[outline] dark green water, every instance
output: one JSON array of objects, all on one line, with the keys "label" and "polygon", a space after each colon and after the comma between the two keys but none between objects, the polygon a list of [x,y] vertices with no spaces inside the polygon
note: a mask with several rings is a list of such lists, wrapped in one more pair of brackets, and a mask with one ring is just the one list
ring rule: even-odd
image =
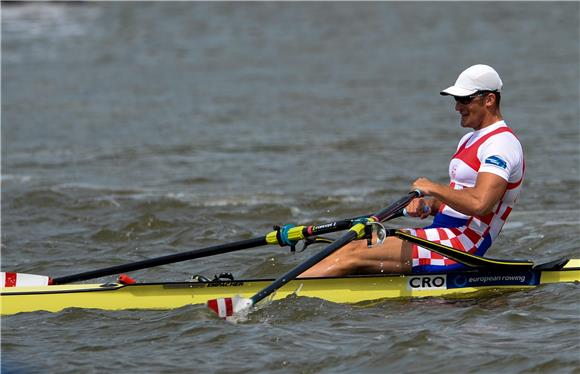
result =
[{"label": "dark green water", "polygon": [[[524,143],[527,165],[525,189],[498,242],[489,251],[490,257],[550,260],[563,256],[579,258],[580,198],[580,40],[579,3],[418,3],[305,3],[104,2],[83,4],[41,3],[2,6],[2,269],[59,276],[261,235],[274,224],[322,222],[372,212],[405,194],[412,180],[423,175],[444,183],[449,158],[463,132],[451,100],[437,93],[452,83],[462,69],[477,62],[496,67],[504,80],[503,115]],[[2,318],[2,371],[61,373],[289,372],[312,373],[390,372],[579,373],[580,361],[580,287],[570,284],[464,300],[397,300],[368,305],[339,305],[303,297],[279,301],[251,315],[249,322],[228,325],[198,305],[170,311],[122,311],[67,310],[60,313],[31,313]],[[308,257],[317,247],[295,256],[278,247],[251,250],[131,273],[142,281],[183,280],[196,273],[233,272],[236,277],[274,277]],[[394,225],[424,225],[416,220],[398,220]]]}]

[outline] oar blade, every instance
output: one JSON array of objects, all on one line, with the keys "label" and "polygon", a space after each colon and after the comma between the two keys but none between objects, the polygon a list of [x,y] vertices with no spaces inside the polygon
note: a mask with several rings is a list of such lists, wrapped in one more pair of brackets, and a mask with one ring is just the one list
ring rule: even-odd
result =
[{"label": "oar blade", "polygon": [[242,315],[246,314],[250,310],[254,303],[253,303],[252,299],[246,298],[236,295],[236,296],[224,298],[213,299],[208,301],[207,304],[208,308],[217,314],[221,318],[225,318],[232,317],[238,315]]},{"label": "oar blade", "polygon": [[23,287],[46,286],[52,284],[51,278],[47,276],[31,274],[24,273],[6,272],[0,272],[0,288],[11,287]]}]

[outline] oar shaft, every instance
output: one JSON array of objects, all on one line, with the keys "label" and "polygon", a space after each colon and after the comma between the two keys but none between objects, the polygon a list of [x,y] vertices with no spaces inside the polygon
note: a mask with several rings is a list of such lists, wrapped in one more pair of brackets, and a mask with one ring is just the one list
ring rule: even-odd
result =
[{"label": "oar shaft", "polygon": [[[51,284],[64,284],[98,278],[111,275],[116,275],[125,272],[140,270],[153,267],[216,255],[277,243],[276,232],[272,232],[264,236],[251,239],[194,250],[140,261],[136,262],[109,267],[61,277],[53,278]],[[305,226],[300,232],[300,239],[309,236],[346,230],[352,226],[352,220],[347,219],[313,226]]]},{"label": "oar shaft", "polygon": [[354,231],[349,230],[349,231],[317,254],[311,257],[306,261],[295,267],[277,279],[272,283],[252,297],[251,298],[253,304],[254,304],[265,298],[284,285],[290,280],[294,279],[307,270],[321,261],[340,248],[357,238],[357,233]]},{"label": "oar shaft", "polygon": [[[264,236],[246,240],[194,250],[140,261],[132,263],[114,266],[56,278],[53,278],[51,284],[64,284],[92,279],[133,271],[174,263],[237,251],[277,243],[275,231]],[[304,227],[301,231],[301,236],[303,237],[345,230],[352,226],[352,220],[342,220],[324,224]],[[269,242],[268,238],[272,238]]]},{"label": "oar shaft", "polygon": [[132,263],[115,266],[81,273],[52,279],[52,284],[63,284],[91,279],[133,271],[158,266],[190,260],[252,248],[267,245],[266,236],[255,238],[222,245],[213,246],[205,248],[149,259]]}]

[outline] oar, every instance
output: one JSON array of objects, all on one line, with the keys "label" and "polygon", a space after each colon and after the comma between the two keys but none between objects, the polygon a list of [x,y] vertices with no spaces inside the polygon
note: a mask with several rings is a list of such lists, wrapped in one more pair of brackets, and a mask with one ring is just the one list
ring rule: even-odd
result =
[{"label": "oar", "polygon": [[319,225],[301,226],[292,227],[288,225],[283,228],[270,232],[263,236],[241,241],[198,249],[190,251],[129,263],[51,279],[47,276],[18,273],[2,273],[2,286],[40,286],[49,284],[53,285],[70,283],[92,279],[174,263],[206,257],[268,245],[291,246],[300,240],[317,235],[346,230],[359,218],[340,220]]},{"label": "oar", "polygon": [[[334,252],[356,239],[362,239],[365,235],[366,227],[366,223],[361,222],[357,223],[350,228],[347,233],[340,237],[321,251],[307,260],[292,269],[250,298],[242,298],[238,296],[209,300],[207,304],[210,309],[223,318],[232,316],[236,314],[243,313],[248,310],[254,305],[268,296]],[[382,222],[396,215],[415,198],[422,196],[422,193],[418,190],[414,190],[388,207],[365,219],[369,222]]]}]

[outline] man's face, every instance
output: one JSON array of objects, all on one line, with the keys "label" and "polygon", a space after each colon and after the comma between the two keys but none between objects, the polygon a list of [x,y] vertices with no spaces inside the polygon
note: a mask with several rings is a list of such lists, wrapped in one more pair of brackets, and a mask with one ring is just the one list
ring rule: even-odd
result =
[{"label": "man's face", "polygon": [[465,128],[471,128],[478,131],[482,125],[487,112],[486,107],[486,101],[488,94],[477,93],[468,97],[455,97],[456,102],[455,109],[461,115],[460,122],[461,126]]}]

